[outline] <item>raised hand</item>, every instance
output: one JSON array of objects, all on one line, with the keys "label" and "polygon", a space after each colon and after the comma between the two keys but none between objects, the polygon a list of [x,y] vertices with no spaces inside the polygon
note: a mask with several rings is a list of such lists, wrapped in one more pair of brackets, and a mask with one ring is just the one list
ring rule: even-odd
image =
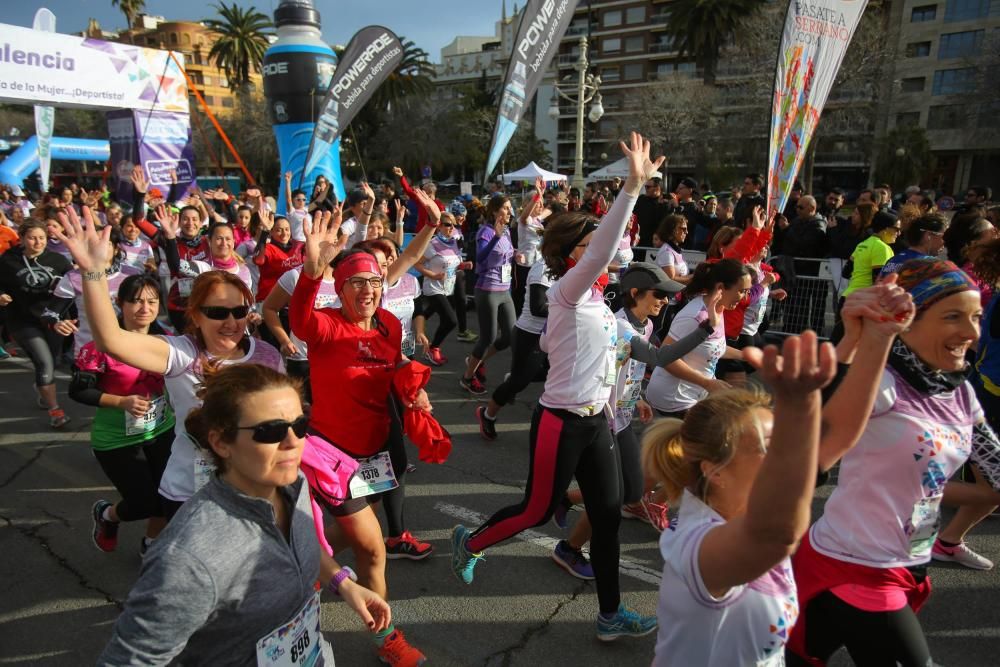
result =
[{"label": "raised hand", "polygon": [[639,194],[643,185],[659,168],[665,160],[665,156],[660,156],[654,160],[650,160],[650,142],[636,132],[631,132],[628,146],[625,142],[620,142],[620,147],[628,162],[629,168],[629,175],[626,181],[624,190],[633,195]]},{"label": "raised hand", "polygon": [[260,229],[270,232],[274,225],[274,213],[268,209],[263,199],[262,199],[258,207],[258,214],[260,221]]},{"label": "raised hand", "polygon": [[170,239],[176,238],[180,228],[179,217],[177,213],[163,204],[160,204],[154,211],[155,218],[159,223],[165,238]]},{"label": "raised hand", "polygon": [[897,274],[890,274],[875,286],[858,290],[848,296],[841,311],[841,316],[845,329],[845,338],[854,338],[863,334],[881,337],[893,337],[909,327],[916,312],[911,296],[895,283]]},{"label": "raised hand", "polygon": [[178,180],[177,176],[176,169],[171,168],[168,173],[169,173],[170,180],[171,184],[177,184]]},{"label": "raised hand", "polygon": [[291,171],[286,171],[284,174],[284,180],[286,184],[290,184],[292,181],[293,175]]},{"label": "raised hand", "polygon": [[142,165],[136,164],[133,168],[130,176],[134,189],[139,193],[145,194],[148,189],[148,182],[145,177]]},{"label": "raised hand", "polygon": [[332,212],[326,211],[316,211],[313,216],[311,228],[307,225],[303,225],[303,231],[306,238],[305,243],[305,260],[303,266],[303,271],[314,278],[318,278],[322,276],[324,270],[343,248],[345,241],[340,239],[339,232],[342,220],[342,204],[338,203]]},{"label": "raised hand", "polygon": [[407,213],[407,209],[399,199],[396,199],[396,221],[397,225],[402,224],[404,221]]},{"label": "raised hand", "polygon": [[401,179],[403,176],[403,171],[400,167],[396,166],[392,166],[392,172],[396,177]]},{"label": "raised hand", "polygon": [[[759,230],[765,228],[766,215],[764,207],[758,205],[754,207],[752,214],[752,224],[754,228]],[[773,217],[770,224],[773,229]]]},{"label": "raised hand", "polygon": [[437,226],[440,220],[440,214],[441,212],[434,200],[421,189],[414,190],[418,203],[422,205],[426,212],[431,226]]},{"label": "raised hand", "polygon": [[535,180],[535,190],[539,197],[543,195],[545,191],[545,182],[539,175]]},{"label": "raised hand", "polygon": [[261,193],[260,189],[256,187],[248,188],[246,192],[248,198],[255,199],[261,199]]},{"label": "raised hand", "polygon": [[105,226],[99,234],[93,224],[84,226],[76,215],[69,216],[63,211],[59,211],[58,218],[61,226],[53,224],[48,225],[48,233],[63,243],[70,252],[81,273],[103,271],[110,265],[113,251],[110,243],[111,225]]},{"label": "raised hand", "polygon": [[718,329],[723,317],[723,313],[725,309],[721,301],[723,294],[723,288],[719,285],[703,298],[708,316],[709,325],[714,329]]},{"label": "raised hand", "polygon": [[375,194],[373,190],[370,186],[365,180],[360,183],[360,189],[365,193],[366,197],[369,202],[374,202],[375,198]]},{"label": "raised hand", "polygon": [[786,337],[779,355],[777,346],[769,345],[762,351],[756,348],[744,348],[744,359],[759,369],[762,379],[779,400],[800,400],[808,397],[808,394],[824,387],[833,379],[836,371],[836,354],[831,343],[819,343],[816,334],[810,330],[799,335]]}]

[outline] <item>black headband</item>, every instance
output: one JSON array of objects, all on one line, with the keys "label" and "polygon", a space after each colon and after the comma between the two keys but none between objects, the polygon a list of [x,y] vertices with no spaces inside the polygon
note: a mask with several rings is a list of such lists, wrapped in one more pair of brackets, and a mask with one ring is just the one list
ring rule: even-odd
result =
[{"label": "black headband", "polygon": [[598,225],[594,220],[587,220],[583,225],[582,229],[572,241],[561,248],[561,252],[563,256],[568,257],[579,243],[583,239],[589,234],[595,231]]}]

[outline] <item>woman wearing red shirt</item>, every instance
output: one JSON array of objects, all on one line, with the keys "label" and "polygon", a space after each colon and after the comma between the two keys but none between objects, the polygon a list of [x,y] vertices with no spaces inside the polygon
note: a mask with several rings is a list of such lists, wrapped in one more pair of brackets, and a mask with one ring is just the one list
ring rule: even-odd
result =
[{"label": "woman wearing red shirt", "polygon": [[273,212],[262,208],[258,213],[260,217],[260,230],[253,262],[259,267],[259,279],[257,293],[257,303],[263,302],[278,280],[285,272],[302,264],[304,243],[291,239],[291,228],[289,220],[283,216],[275,216]]}]

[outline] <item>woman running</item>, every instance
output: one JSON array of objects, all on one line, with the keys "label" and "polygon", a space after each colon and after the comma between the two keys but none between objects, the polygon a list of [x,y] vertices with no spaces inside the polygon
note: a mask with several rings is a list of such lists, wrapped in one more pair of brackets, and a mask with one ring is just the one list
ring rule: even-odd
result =
[{"label": "woman running", "polygon": [[[912,295],[917,314],[896,324],[899,335],[880,344],[864,338],[869,327],[866,320],[860,339],[849,331],[857,350],[850,370],[860,367],[881,377],[872,408],[848,414],[869,415],[855,447],[820,453],[819,468],[824,472],[840,461],[838,483],[825,506],[823,516],[812,526],[793,559],[802,614],[791,637],[792,664],[821,664],[844,645],[855,664],[922,666],[933,662],[916,614],[931,592],[926,566],[934,553],[959,559],[964,544],[943,544],[938,537],[941,502],[982,505],[1000,504],[1000,446],[967,380],[966,352],[979,338],[980,296],[973,281],[951,262],[919,258],[903,265],[895,282]],[[949,482],[949,478],[970,458],[989,484]]]},{"label": "woman running", "polygon": [[423,276],[421,317],[425,320],[434,315],[438,314],[439,324],[433,338],[426,344],[424,359],[435,367],[443,365],[448,361],[442,354],[440,348],[446,337],[457,326],[457,318],[449,300],[455,289],[457,272],[462,263],[461,248],[453,234],[456,225],[454,216],[448,212],[442,212],[438,230],[421,259],[415,267]]},{"label": "woman running", "polygon": [[[455,312],[458,326],[458,332],[455,338],[464,343],[475,343],[478,339],[478,334],[468,329],[467,318],[466,289],[466,270],[472,269],[472,262],[465,261],[460,269],[456,273],[455,288],[451,298],[451,302]],[[468,256],[465,247],[466,223],[468,211],[465,205],[457,200],[451,203],[449,210],[455,218],[455,228],[453,232],[456,241],[463,250],[463,258]]]},{"label": "woman running", "polygon": [[476,397],[486,394],[484,362],[492,355],[507,348],[516,319],[513,302],[510,294],[512,266],[511,262],[514,252],[508,228],[512,215],[512,208],[508,196],[497,193],[488,201],[484,221],[476,235],[476,272],[478,276],[475,289],[475,301],[480,331],[478,340],[471,354],[466,359],[466,368],[460,380],[461,385]]},{"label": "woman running", "polygon": [[517,246],[514,256],[514,275],[512,297],[516,314],[520,314],[523,310],[527,289],[527,278],[531,268],[539,259],[539,249],[544,229],[544,221],[551,213],[546,207],[543,197],[545,190],[545,183],[539,176],[535,181],[534,193],[524,204],[518,217],[517,230]]},{"label": "woman running", "polygon": [[189,412],[184,428],[214,460],[218,473],[190,500],[146,556],[140,578],[133,587],[97,665],[204,664],[257,665],[273,664],[334,665],[333,651],[321,632],[319,584],[345,601],[373,633],[383,630],[392,622],[390,608],[381,596],[355,583],[352,569],[338,565],[318,543],[306,479],[299,471],[307,420],[302,411],[298,381],[266,367],[249,364],[220,370],[199,392],[204,405]]},{"label": "woman running", "polygon": [[[85,311],[92,330],[96,349],[122,363],[140,370],[163,375],[169,400],[178,422],[182,423],[189,412],[200,404],[195,392],[206,377],[226,365],[256,363],[283,370],[280,353],[273,347],[248,335],[246,328],[253,298],[245,282],[233,274],[222,271],[209,271],[194,279],[185,316],[190,323],[184,335],[164,337],[147,335],[121,329],[107,292],[105,268],[110,260],[109,227],[98,234],[92,226],[83,227],[71,218],[65,231],[54,230],[71,250],[82,274]],[[169,520],[182,504],[209,480],[214,470],[211,458],[199,452],[186,433],[182,431],[175,434],[170,457],[160,485],[160,494],[165,516]],[[169,235],[176,231],[176,221],[167,217],[164,232]]]},{"label": "woman running", "polygon": [[[392,383],[396,368],[406,361],[401,352],[402,327],[396,317],[380,307],[384,282],[383,269],[373,255],[363,250],[351,250],[338,257],[345,240],[339,233],[341,212],[338,206],[333,214],[314,221],[311,231],[306,233],[305,263],[291,299],[289,314],[293,332],[309,346],[310,374],[313,387],[350,387],[350,392],[315,391],[309,429],[318,437],[360,462],[360,472],[354,475],[348,499],[338,506],[327,505],[345,542],[353,549],[358,563],[359,582],[386,598],[385,563],[387,546],[371,505],[379,502],[387,490],[402,498],[402,481],[406,468],[400,430],[394,429]],[[375,636],[380,659],[391,664],[420,665],[425,657],[408,643],[401,632],[391,626]],[[341,304],[337,310],[313,308],[325,268],[335,257],[334,277]],[[421,559],[430,554],[430,545],[421,543],[404,530],[392,545],[402,558]],[[406,408],[431,410],[426,394],[422,389],[416,402]],[[436,226],[438,209],[429,199],[430,207],[426,207]],[[434,233],[430,223],[422,232]]]},{"label": "woman running", "polygon": [[[646,390],[646,401],[662,416],[681,418],[686,411],[709,393],[729,388],[729,384],[716,378],[716,367],[720,359],[742,359],[741,351],[726,345],[724,327],[713,327],[713,333],[693,350],[665,367],[655,367]],[[690,300],[671,322],[664,344],[670,345],[693,332],[709,319],[706,296],[719,288],[723,291],[721,300],[714,306],[719,313],[727,309],[734,309],[751,288],[751,277],[747,267],[735,259],[723,259],[716,262],[705,262],[698,266],[682,294]]]},{"label": "woman running", "polygon": [[[174,415],[167,401],[162,374],[148,373],[122,363],[97,350],[96,344],[92,341],[84,345],[76,357],[69,394],[74,400],[97,408],[91,429],[91,442],[97,462],[122,497],[116,504],[100,499],[93,507],[93,541],[105,553],[117,548],[119,523],[147,519],[146,530],[138,551],[143,555],[165,525],[158,489],[174,437]],[[156,322],[159,306],[159,282],[151,274],[139,274],[123,279],[117,292],[117,304],[121,314],[120,324],[124,330],[144,335],[165,333]]]},{"label": "woman running", "polygon": [[71,262],[60,254],[47,250],[48,231],[44,222],[29,219],[19,227],[20,245],[12,248],[0,256],[0,307],[4,308],[6,330],[31,361],[34,369],[35,390],[38,394],[38,406],[49,412],[49,423],[52,428],[62,428],[70,419],[58,404],[55,383],[55,363],[62,337],[46,324],[42,318],[48,304],[53,298],[53,290],[63,276],[73,268]]},{"label": "woman running", "polygon": [[574,212],[553,216],[547,225],[542,247],[543,256],[555,280],[548,292],[549,314],[541,345],[549,356],[550,370],[531,425],[529,478],[523,502],[501,510],[474,532],[459,524],[452,530],[452,568],[455,576],[469,585],[473,580],[475,567],[486,548],[549,520],[574,476],[579,483],[593,527],[591,554],[599,602],[597,637],[607,642],[622,636],[643,636],[656,630],[656,618],[637,614],[621,603],[618,574],[620,509],[622,503],[621,470],[607,413],[617,375],[616,360],[617,339],[615,317],[605,303],[602,292],[607,280],[607,270],[643,185],[665,159],[649,160],[649,142],[633,131],[630,145],[620,144],[629,164],[629,176],[616,200],[599,226],[592,215]]}]

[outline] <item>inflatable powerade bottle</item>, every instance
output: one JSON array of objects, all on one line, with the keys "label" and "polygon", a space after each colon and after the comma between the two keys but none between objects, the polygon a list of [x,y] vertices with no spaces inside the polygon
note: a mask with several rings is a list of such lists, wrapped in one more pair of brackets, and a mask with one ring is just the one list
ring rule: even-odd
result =
[{"label": "inflatable powerade bottle", "polygon": [[339,160],[339,140],[309,174],[302,173],[319,112],[336,68],[336,57],[333,51],[321,38],[319,14],[310,0],[282,0],[274,13],[278,39],[265,53],[263,60],[263,86],[281,161],[281,179],[278,211],[285,214],[288,204],[285,200],[284,173],[291,170],[293,189],[300,188],[311,194],[314,180],[322,174],[329,180],[339,200],[345,199]]}]

